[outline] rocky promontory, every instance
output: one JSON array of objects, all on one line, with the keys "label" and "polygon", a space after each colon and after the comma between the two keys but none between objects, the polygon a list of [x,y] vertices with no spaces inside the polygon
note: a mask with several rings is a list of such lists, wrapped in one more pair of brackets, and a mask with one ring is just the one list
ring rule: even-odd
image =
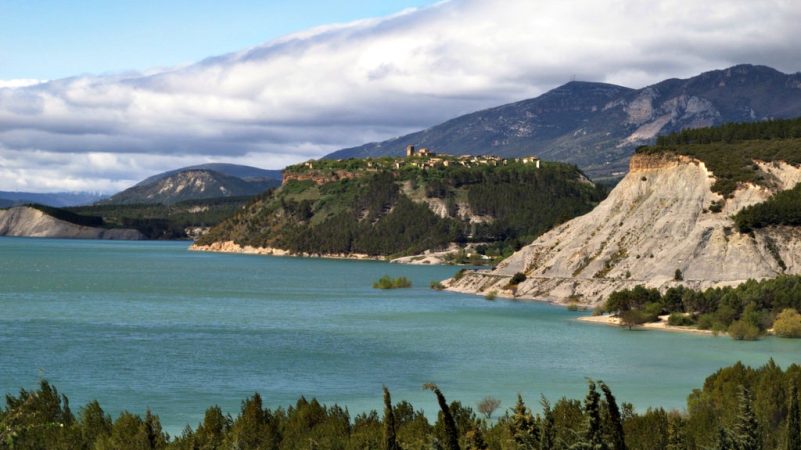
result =
[{"label": "rocky promontory", "polygon": [[22,206],[0,211],[0,236],[61,238],[78,239],[140,240],[145,238],[140,231],[132,229],[109,229],[79,225],[55,218],[36,208],[26,206]]},{"label": "rocky promontory", "polygon": [[[693,288],[735,285],[747,280],[774,277],[782,273],[801,274],[801,228],[786,226],[770,226],[743,233],[734,225],[733,216],[747,206],[764,202],[776,192],[794,188],[801,180],[801,168],[781,161],[754,161],[755,178],[770,181],[761,183],[743,183],[727,198],[713,190],[716,177],[701,160],[667,152],[663,154],[637,154],[630,160],[630,172],[593,211],[556,227],[499,264],[495,270],[469,271],[444,283],[449,290],[483,295],[494,290],[498,296],[545,300],[561,303],[577,302],[592,305],[600,304],[611,292],[640,284],[661,289],[680,284]],[[525,275],[525,281],[512,285],[512,277],[519,272]]]}]

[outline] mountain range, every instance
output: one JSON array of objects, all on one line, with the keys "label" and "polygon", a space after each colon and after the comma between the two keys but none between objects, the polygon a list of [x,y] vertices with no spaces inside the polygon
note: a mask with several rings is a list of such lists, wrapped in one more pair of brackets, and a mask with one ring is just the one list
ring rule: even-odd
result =
[{"label": "mountain range", "polygon": [[731,122],[747,122],[801,116],[801,73],[785,74],[767,66],[739,65],[726,69],[707,72],[688,79],[669,79],[641,89],[635,89],[604,83],[572,81],[535,98],[468,114],[418,132],[388,140],[340,150],[326,156],[330,159],[374,156],[401,156],[408,144],[450,154],[490,154],[502,156],[536,155],[543,159],[574,163],[592,178],[620,177],[628,170],[628,159],[638,146],[654,143],[656,137],[684,129],[710,126]]},{"label": "mountain range", "polygon": [[31,192],[18,192],[0,191],[0,208],[6,208],[18,205],[33,203],[56,207],[66,207],[92,204],[107,197],[106,195],[98,193],[78,192],[33,193]]}]

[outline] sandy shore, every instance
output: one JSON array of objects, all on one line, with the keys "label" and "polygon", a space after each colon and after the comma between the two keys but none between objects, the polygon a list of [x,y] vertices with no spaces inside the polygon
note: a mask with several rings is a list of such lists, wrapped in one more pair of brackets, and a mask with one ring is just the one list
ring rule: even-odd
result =
[{"label": "sandy shore", "polygon": [[[633,329],[655,330],[662,331],[684,333],[703,335],[715,335],[711,330],[703,330],[692,327],[682,326],[670,326],[667,321],[669,316],[665,315],[659,317],[660,321],[658,322],[647,323],[639,326],[633,327]],[[576,320],[581,322],[621,327],[621,319],[608,315],[602,315],[600,316],[589,316],[581,317]]]},{"label": "sandy shore", "polygon": [[335,259],[360,260],[367,260],[386,261],[385,257],[375,257],[364,254],[309,254],[303,253],[299,254],[283,249],[268,247],[241,246],[230,240],[225,242],[216,242],[209,245],[200,245],[194,244],[189,247],[190,251],[244,254],[274,256],[310,257],[314,258]]}]

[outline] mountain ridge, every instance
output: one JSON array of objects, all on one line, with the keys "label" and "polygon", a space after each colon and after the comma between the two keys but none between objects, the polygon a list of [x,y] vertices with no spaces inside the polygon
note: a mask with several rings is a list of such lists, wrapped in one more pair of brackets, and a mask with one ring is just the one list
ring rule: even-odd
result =
[{"label": "mountain ridge", "polygon": [[687,79],[671,78],[640,89],[635,89],[604,83],[573,81],[533,98],[491,108],[460,116],[421,131],[383,141],[340,150],[325,156],[332,159],[373,156],[399,156],[408,144],[454,154],[496,154],[500,156],[520,156],[533,154],[544,159],[576,164],[594,179],[625,174],[628,167],[628,159],[638,146],[653,143],[656,136],[684,129],[716,125],[729,122],[744,122],[801,116],[801,73],[785,74],[769,67],[743,64],[720,70],[709,71]]},{"label": "mountain ridge", "polygon": [[205,164],[177,169],[152,176],[125,190],[120,192],[101,202],[101,204],[139,204],[162,203],[167,205],[188,200],[210,199],[226,197],[239,197],[256,195],[280,184],[281,171],[270,171],[247,166],[228,164]]}]

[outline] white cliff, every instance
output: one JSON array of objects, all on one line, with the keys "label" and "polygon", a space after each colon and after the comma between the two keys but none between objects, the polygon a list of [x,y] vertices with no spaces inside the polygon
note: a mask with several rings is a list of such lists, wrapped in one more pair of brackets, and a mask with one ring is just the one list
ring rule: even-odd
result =
[{"label": "white cliff", "polygon": [[35,208],[22,206],[0,211],[0,236],[62,238],[91,239],[132,240],[145,239],[139,231],[131,229],[108,229],[78,225],[54,218]]},{"label": "white cliff", "polygon": [[[681,156],[653,156],[635,155],[630,162],[630,172],[600,205],[591,212],[555,228],[505,260],[494,271],[469,271],[458,279],[447,280],[446,285],[451,290],[479,294],[495,291],[501,296],[554,301],[559,303],[578,302],[593,305],[601,303],[610,292],[639,284],[662,289],[678,284],[696,288],[739,284],[747,279],[773,277],[782,273],[801,274],[801,228],[775,227],[758,230],[752,235],[739,233],[730,217],[744,207],[764,201],[776,191],[792,188],[801,181],[801,169],[784,163],[759,163],[760,170],[773,180],[769,188],[749,184],[738,189],[719,213],[709,211],[712,203],[724,199],[710,189],[716,179],[702,162]],[[514,289],[509,286],[510,279],[517,272],[523,272],[528,278]],[[684,281],[674,281],[677,269],[681,271]]]}]

